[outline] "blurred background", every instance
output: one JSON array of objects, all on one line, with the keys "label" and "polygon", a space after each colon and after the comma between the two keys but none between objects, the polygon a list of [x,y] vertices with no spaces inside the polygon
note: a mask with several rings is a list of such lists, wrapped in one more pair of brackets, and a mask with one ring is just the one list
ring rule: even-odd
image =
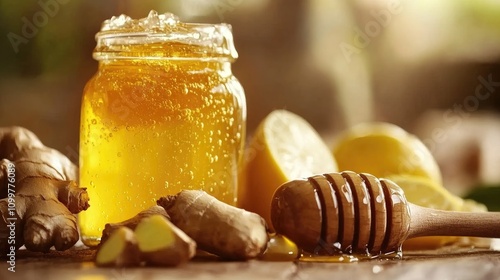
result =
[{"label": "blurred background", "polygon": [[[240,56],[232,68],[245,89],[248,107],[248,135],[272,109],[286,109],[305,117],[329,143],[337,133],[357,123],[376,120],[394,123],[420,136],[435,155],[443,171],[446,183],[457,193],[464,194],[469,186],[477,184],[500,184],[500,121],[498,115],[500,108],[500,2],[493,0],[423,0],[419,1],[399,0],[312,0],[308,1],[262,0],[153,0],[133,1],[59,0],[0,1],[0,126],[21,125],[33,130],[47,144],[60,150],[77,162],[80,100],[84,84],[96,72],[97,64],[91,57],[95,42],[94,36],[103,20],[124,13],[135,18],[145,17],[151,9],[177,14],[184,22],[226,22],[232,24],[235,43]],[[435,135],[437,130],[446,132],[446,139]]]}]

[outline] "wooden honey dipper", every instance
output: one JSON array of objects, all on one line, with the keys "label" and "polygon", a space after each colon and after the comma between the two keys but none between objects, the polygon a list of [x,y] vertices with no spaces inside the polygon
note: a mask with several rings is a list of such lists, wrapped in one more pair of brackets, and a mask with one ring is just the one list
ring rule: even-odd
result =
[{"label": "wooden honey dipper", "polygon": [[421,207],[407,202],[402,189],[390,180],[377,178],[369,174],[346,171],[339,173],[332,173],[313,176],[303,180],[296,180],[285,183],[275,192],[271,206],[271,219],[276,232],[286,236],[307,252],[317,254],[353,253],[358,254],[378,255],[398,251],[403,241],[409,238],[424,236],[457,236],[500,237],[500,213],[488,212],[479,213],[444,211]]}]

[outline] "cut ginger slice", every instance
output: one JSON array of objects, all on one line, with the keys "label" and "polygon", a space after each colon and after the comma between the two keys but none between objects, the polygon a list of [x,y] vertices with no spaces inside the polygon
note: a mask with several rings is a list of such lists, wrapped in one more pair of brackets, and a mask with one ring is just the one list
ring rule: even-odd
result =
[{"label": "cut ginger slice", "polygon": [[157,214],[150,217],[142,219],[135,229],[135,233],[137,240],[139,249],[141,252],[143,257],[148,264],[162,266],[177,266],[190,260],[195,255],[196,249],[196,243],[188,236],[163,216]]},{"label": "cut ginger slice", "polygon": [[96,258],[96,264],[99,266],[114,266],[118,267],[133,266],[140,264],[140,253],[137,247],[137,242],[134,233],[131,229],[124,227],[120,227],[112,233],[107,241],[102,244],[97,253]]}]

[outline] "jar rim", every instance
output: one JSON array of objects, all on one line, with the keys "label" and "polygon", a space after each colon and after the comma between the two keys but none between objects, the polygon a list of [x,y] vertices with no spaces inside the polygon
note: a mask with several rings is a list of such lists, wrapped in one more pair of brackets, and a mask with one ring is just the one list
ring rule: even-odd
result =
[{"label": "jar rim", "polygon": [[[116,58],[130,58],[134,56],[128,47],[140,45],[149,46],[156,44],[162,44],[165,46],[169,44],[178,44],[195,47],[192,49],[194,53],[174,54],[166,52],[164,53],[155,48],[155,54],[151,57],[157,59],[161,58],[168,59],[177,58],[184,59],[193,58],[197,59],[202,58],[223,58],[231,60],[235,60],[238,56],[237,52],[234,45],[231,25],[224,23],[217,24],[197,23],[189,23],[181,22],[178,17],[170,13],[167,13],[159,15],[156,11],[152,10],[146,18],[138,19],[133,19],[126,15],[121,15],[117,17],[113,17],[103,22],[101,29],[96,35],[97,46],[94,50],[94,57],[97,61],[111,57]],[[147,59],[149,56],[147,52],[139,57]]]}]

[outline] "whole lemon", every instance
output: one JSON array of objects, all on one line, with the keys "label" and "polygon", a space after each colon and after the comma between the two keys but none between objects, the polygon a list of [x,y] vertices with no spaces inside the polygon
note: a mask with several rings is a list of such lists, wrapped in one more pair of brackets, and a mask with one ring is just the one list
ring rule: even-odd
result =
[{"label": "whole lemon", "polygon": [[[466,201],[452,194],[443,186],[441,174],[438,166],[430,151],[418,138],[395,125],[387,123],[366,123],[352,127],[339,136],[333,148],[333,153],[338,164],[339,170],[350,170],[361,173],[370,173],[376,176],[390,179],[402,188],[408,201],[418,205],[430,208],[455,211],[481,211],[481,206]],[[402,246],[407,250],[435,249],[446,245],[461,242],[465,244],[475,245],[476,241],[472,239],[465,239],[456,237],[434,236],[430,237],[421,237],[407,240]]]},{"label": "whole lemon", "polygon": [[385,177],[396,174],[401,175],[412,175],[427,178],[440,185],[442,184],[442,178],[438,165],[430,152],[427,148],[418,138],[395,125],[387,123],[376,122],[361,124],[353,127],[347,130],[339,136],[333,148],[333,153],[338,165],[339,170],[350,170],[356,172],[364,172],[372,174],[378,177]]}]

